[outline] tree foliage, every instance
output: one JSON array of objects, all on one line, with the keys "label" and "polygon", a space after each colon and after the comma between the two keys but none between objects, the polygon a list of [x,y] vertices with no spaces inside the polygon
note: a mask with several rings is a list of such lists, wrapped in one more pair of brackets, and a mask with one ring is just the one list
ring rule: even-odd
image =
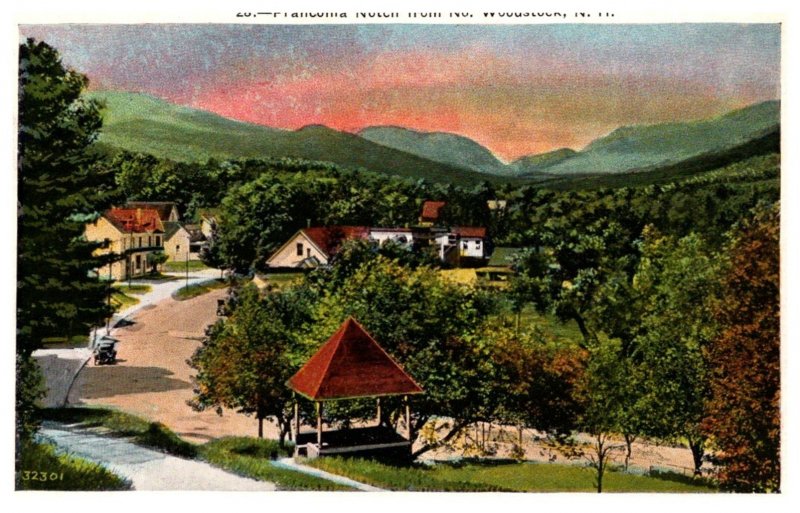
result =
[{"label": "tree foliage", "polygon": [[639,402],[642,433],[661,439],[686,438],[693,453],[695,473],[699,473],[703,461],[705,436],[700,428],[709,394],[709,383],[703,351],[716,334],[716,328],[711,309],[712,301],[719,296],[720,261],[718,255],[711,253],[702,239],[693,234],[677,240],[649,229],[645,231],[641,263],[635,277],[636,291],[642,299],[640,332],[635,341],[635,362],[641,372],[639,387],[641,394]]},{"label": "tree foliage", "polygon": [[780,491],[780,369],[779,204],[759,209],[753,220],[746,220],[737,230],[729,247],[730,263],[724,274],[721,297],[715,312],[715,320],[719,323],[720,333],[709,345],[707,354],[710,370],[711,399],[708,404],[704,427],[718,451],[716,461],[722,465],[719,478],[724,487],[739,491]]},{"label": "tree foliage", "polygon": [[239,292],[235,309],[229,318],[210,327],[208,334],[189,362],[190,366],[197,370],[195,396],[189,404],[199,410],[214,408],[221,414],[223,407],[254,415],[258,422],[258,435],[263,438],[263,421],[270,417],[275,419],[280,429],[280,441],[282,445],[290,429],[292,394],[284,383],[300,368],[296,355],[300,353],[302,328],[309,315],[307,298],[302,297],[303,290],[294,290],[262,296],[254,285],[248,285]]},{"label": "tree foliage", "polygon": [[39,395],[39,374],[31,357],[32,352],[41,347],[45,338],[85,335],[112,312],[106,301],[109,286],[90,274],[112,257],[96,258],[92,253],[102,245],[86,241],[83,236],[85,224],[94,220],[114,200],[113,171],[100,163],[91,149],[101,125],[98,104],[80,97],[87,84],[87,77],[63,66],[57,51],[45,43],[29,39],[19,47],[18,98],[18,143],[17,290],[16,312],[17,332],[17,437],[28,437],[37,426],[33,417]]},{"label": "tree foliage", "polygon": [[20,46],[19,69],[18,196],[17,285],[17,347],[26,356],[40,346],[43,338],[88,333],[92,327],[111,313],[106,303],[107,285],[89,276],[89,272],[105,263],[92,255],[101,244],[83,240],[84,226],[113,201],[113,171],[100,164],[91,149],[102,123],[97,104],[81,98],[80,94],[87,84],[85,76],[62,66],[58,52],[46,44],[30,39]]}]

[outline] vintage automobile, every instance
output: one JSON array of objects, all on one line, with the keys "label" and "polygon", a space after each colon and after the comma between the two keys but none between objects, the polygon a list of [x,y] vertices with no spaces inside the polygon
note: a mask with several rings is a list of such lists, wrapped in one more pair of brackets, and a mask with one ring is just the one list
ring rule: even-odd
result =
[{"label": "vintage automobile", "polygon": [[117,340],[109,337],[104,337],[96,344],[94,352],[94,365],[112,364],[116,364],[116,359],[117,355],[116,346]]}]

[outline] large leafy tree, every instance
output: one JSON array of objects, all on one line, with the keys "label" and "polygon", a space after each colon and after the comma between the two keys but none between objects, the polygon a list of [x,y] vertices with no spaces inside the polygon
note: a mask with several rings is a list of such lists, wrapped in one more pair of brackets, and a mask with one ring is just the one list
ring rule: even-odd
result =
[{"label": "large leafy tree", "polygon": [[723,291],[715,317],[720,326],[720,333],[709,346],[707,355],[710,368],[711,399],[708,404],[704,426],[718,452],[716,458],[721,467],[719,478],[724,487],[739,491],[780,491],[780,370],[779,203],[771,207],[760,209],[752,220],[747,220],[739,228],[729,248],[730,264],[723,277]]},{"label": "large leafy tree", "polygon": [[[45,43],[29,39],[19,47],[18,98],[19,121],[18,132],[17,351],[24,363],[46,338],[88,334],[91,328],[111,313],[106,302],[108,285],[91,276],[92,270],[104,264],[106,260],[92,256],[100,245],[83,239],[84,226],[114,201],[114,183],[112,170],[100,164],[92,146],[102,125],[98,104],[80,97],[87,84],[86,77],[64,66],[57,51]],[[24,424],[34,408],[30,400],[18,401],[18,421]],[[23,364],[20,384],[31,385],[27,373],[31,365]]]},{"label": "large leafy tree", "polygon": [[292,392],[284,384],[299,367],[302,326],[308,321],[310,300],[307,296],[308,290],[302,288],[262,296],[252,284],[240,290],[235,310],[227,320],[219,322],[210,328],[208,335],[190,360],[190,365],[197,370],[195,396],[189,404],[199,410],[214,408],[221,414],[223,407],[254,415],[258,422],[258,436],[263,438],[263,420],[273,418],[279,426],[281,446],[290,430]]},{"label": "large leafy tree", "polygon": [[695,473],[699,473],[703,460],[706,437],[701,428],[705,404],[709,395],[708,375],[702,351],[717,332],[711,309],[711,302],[719,295],[719,259],[709,251],[701,238],[693,234],[679,240],[659,234],[649,228],[645,234],[642,260],[635,278],[636,291],[641,295],[641,329],[636,341],[634,360],[640,374],[640,398],[638,404],[641,431],[652,437],[675,440],[686,439],[693,454]]},{"label": "large leafy tree", "polygon": [[[347,316],[353,315],[424,389],[426,393],[413,399],[412,429],[416,436],[428,421],[438,417],[448,417],[452,420],[436,439],[425,443],[414,453],[415,457],[450,441],[475,421],[489,421],[493,419],[500,404],[493,374],[492,343],[481,332],[482,323],[492,308],[492,301],[483,291],[447,282],[433,269],[422,267],[413,270],[379,255],[362,265],[345,281],[337,286],[322,290],[323,296],[318,305],[316,317],[309,339],[315,342],[315,348],[332,334]],[[342,402],[341,406],[332,404],[327,409],[330,420],[343,420],[360,413]],[[401,406],[399,401],[385,400],[381,407],[389,419],[396,419]],[[362,410],[365,416],[374,414],[373,410]]]}]

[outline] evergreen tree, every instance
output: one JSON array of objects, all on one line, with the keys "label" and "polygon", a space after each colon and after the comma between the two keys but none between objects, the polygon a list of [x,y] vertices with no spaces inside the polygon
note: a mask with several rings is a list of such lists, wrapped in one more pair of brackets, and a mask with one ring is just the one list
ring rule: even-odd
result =
[{"label": "evergreen tree", "polygon": [[[113,201],[114,181],[112,171],[103,167],[92,147],[101,125],[99,105],[80,96],[87,83],[86,77],[63,66],[57,51],[45,43],[28,39],[19,49],[18,203],[17,276],[17,352],[25,362],[33,351],[42,346],[42,339],[86,334],[111,313],[105,303],[109,286],[93,276],[92,271],[108,260],[92,257],[99,244],[86,241],[83,236],[85,224],[95,219]],[[26,365],[20,368],[24,375],[17,383],[31,385],[26,370],[33,367]],[[18,415],[31,410],[18,404]]]}]

